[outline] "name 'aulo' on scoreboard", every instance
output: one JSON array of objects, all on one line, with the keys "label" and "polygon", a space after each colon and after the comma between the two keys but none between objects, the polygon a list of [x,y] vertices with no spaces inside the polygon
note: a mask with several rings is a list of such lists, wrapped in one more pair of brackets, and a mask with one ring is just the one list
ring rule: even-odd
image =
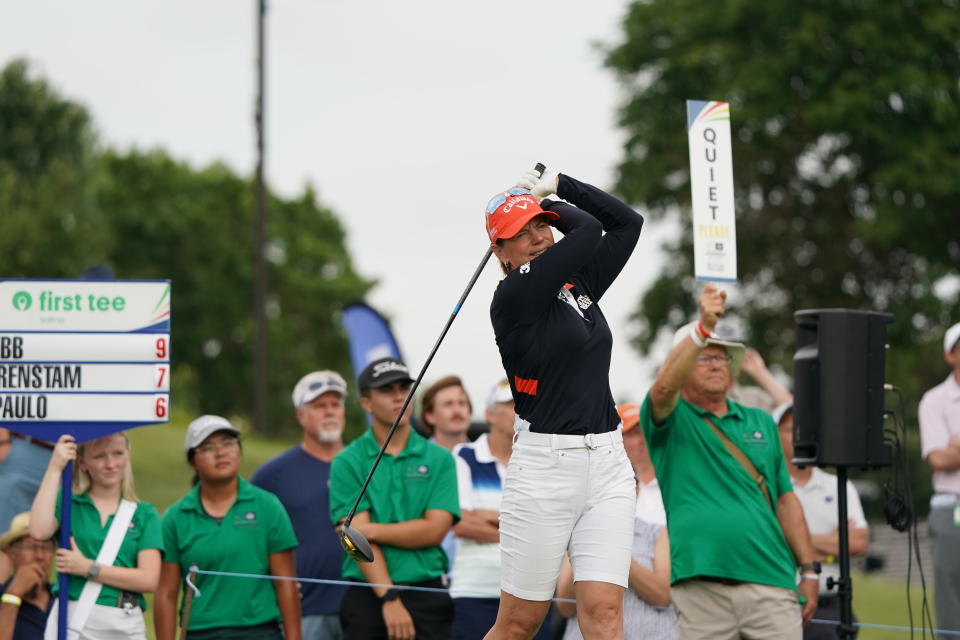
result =
[{"label": "name 'aulo' on scoreboard", "polygon": [[170,281],[42,280],[0,280],[0,426],[52,439],[50,429],[70,424],[75,430],[94,429],[90,437],[135,426],[167,422],[169,413],[170,367]]}]

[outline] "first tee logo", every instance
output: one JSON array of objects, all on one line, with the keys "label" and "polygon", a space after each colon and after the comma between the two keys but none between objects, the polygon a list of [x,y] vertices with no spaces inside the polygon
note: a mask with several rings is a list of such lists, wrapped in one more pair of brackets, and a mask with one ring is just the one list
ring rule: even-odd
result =
[{"label": "first tee logo", "polygon": [[[110,296],[74,293],[66,295],[56,295],[53,291],[43,290],[38,297],[38,312],[123,312],[126,306],[126,298],[122,296]],[[12,306],[17,311],[26,311],[33,307],[34,299],[29,292],[21,290],[14,294],[12,298]]]},{"label": "first tee logo", "polygon": [[18,311],[28,311],[32,304],[32,297],[27,291],[20,291],[15,293],[12,299],[12,306]]}]

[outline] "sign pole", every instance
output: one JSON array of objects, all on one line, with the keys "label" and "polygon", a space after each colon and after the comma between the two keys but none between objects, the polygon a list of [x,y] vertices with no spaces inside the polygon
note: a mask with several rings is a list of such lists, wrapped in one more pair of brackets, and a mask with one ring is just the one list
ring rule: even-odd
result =
[{"label": "sign pole", "polygon": [[[72,524],[71,519],[73,462],[68,462],[62,473],[61,484],[61,504],[59,544],[60,548],[71,549]],[[68,626],[69,574],[63,573],[58,573],[58,640],[66,640]]]}]

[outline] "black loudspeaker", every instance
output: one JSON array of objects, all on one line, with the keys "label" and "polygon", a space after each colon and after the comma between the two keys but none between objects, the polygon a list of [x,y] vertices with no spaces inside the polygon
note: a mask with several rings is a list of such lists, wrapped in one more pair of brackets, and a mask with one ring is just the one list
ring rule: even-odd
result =
[{"label": "black loudspeaker", "polygon": [[794,359],[795,382],[794,419],[795,464],[802,465],[858,467],[879,467],[891,464],[891,447],[884,438],[884,400],[886,325],[893,321],[893,315],[886,313],[837,309],[819,309],[796,311],[797,349]]}]

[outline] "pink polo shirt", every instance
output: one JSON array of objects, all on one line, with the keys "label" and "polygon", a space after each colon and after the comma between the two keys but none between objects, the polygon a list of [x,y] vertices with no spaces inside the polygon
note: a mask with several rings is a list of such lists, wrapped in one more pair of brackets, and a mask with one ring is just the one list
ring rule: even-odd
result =
[{"label": "pink polo shirt", "polygon": [[[952,438],[960,437],[960,388],[953,371],[944,382],[932,388],[925,393],[919,405],[919,417],[922,453],[924,460],[934,450],[946,448]],[[938,493],[950,493],[960,495],[960,469],[949,472],[933,471],[933,490]]]}]

